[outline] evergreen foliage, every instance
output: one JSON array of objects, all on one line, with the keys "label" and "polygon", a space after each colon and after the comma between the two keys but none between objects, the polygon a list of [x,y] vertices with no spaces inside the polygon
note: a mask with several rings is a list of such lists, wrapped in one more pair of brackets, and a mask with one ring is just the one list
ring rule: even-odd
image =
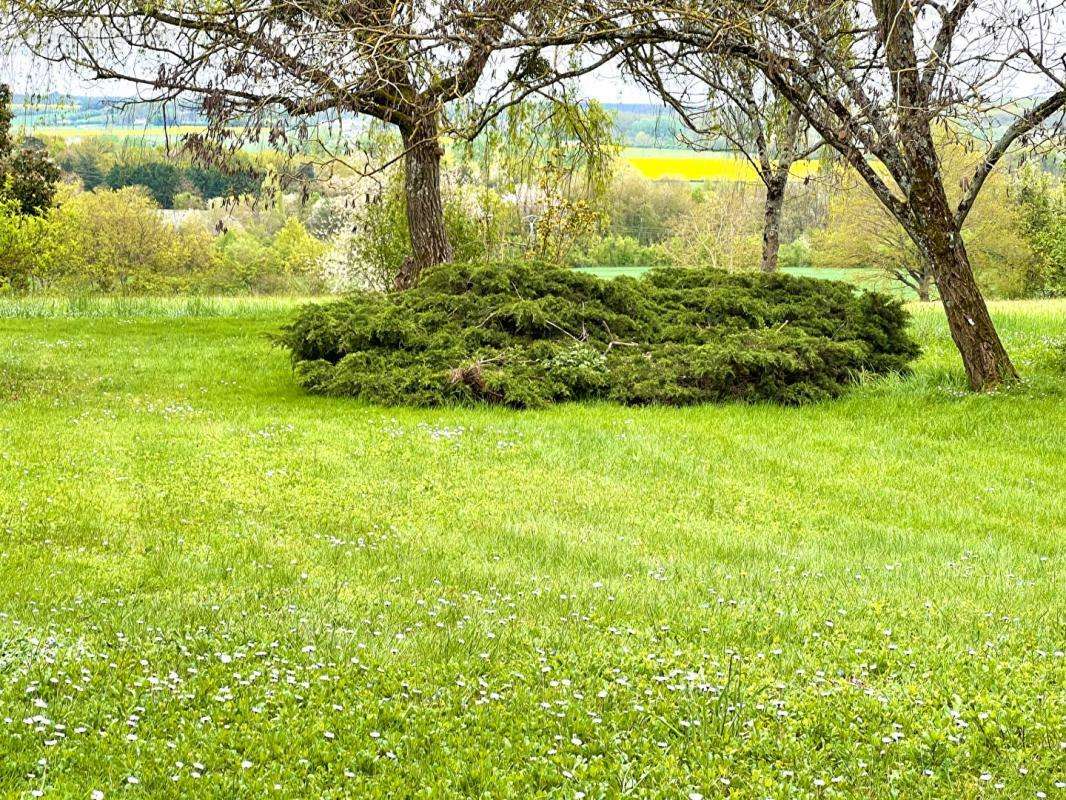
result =
[{"label": "evergreen foliage", "polygon": [[26,215],[37,215],[45,213],[52,204],[60,174],[60,170],[48,155],[39,141],[25,136],[18,144],[10,133],[13,116],[11,109],[11,94],[8,86],[0,84],[0,201],[8,200],[17,203],[17,212]]},{"label": "evergreen foliage", "polygon": [[844,284],[778,275],[738,274],[708,269],[660,268],[639,279],[624,277],[609,282],[573,271],[536,264],[491,265],[449,264],[429,270],[418,287],[398,294],[356,294],[337,302],[306,306],[278,338],[291,352],[299,382],[311,392],[352,397],[380,404],[427,406],[486,402],[516,407],[538,407],[560,401],[605,400],[628,404],[685,404],[729,400],[798,403],[836,396],[861,373],[904,371],[919,349],[905,331],[907,315],[898,301],[876,293],[858,293]]},{"label": "evergreen foliage", "polygon": [[178,168],[173,164],[160,161],[144,161],[132,163],[116,163],[108,172],[104,180],[105,185],[112,189],[119,189],[131,186],[143,186],[157,204],[164,208],[172,208],[175,195],[180,190],[182,175]]}]

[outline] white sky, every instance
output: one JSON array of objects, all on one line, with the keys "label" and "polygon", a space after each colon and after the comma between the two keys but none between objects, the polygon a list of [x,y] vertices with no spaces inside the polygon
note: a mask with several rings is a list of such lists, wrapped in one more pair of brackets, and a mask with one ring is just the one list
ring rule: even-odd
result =
[{"label": "white sky", "polygon": [[[136,96],[137,87],[124,82],[92,80],[78,75],[69,68],[31,57],[24,53],[0,55],[0,82],[7,82],[15,94],[46,94],[52,92],[77,96],[103,97]],[[624,80],[615,66],[609,65],[594,73],[583,77],[579,84],[585,97],[607,103],[659,103],[645,90]]]},{"label": "white sky", "polygon": [[[5,54],[0,46],[0,82],[7,82],[16,94],[45,94],[53,92],[78,96],[135,97],[139,88],[126,82],[93,80],[77,74],[71,68],[32,57],[21,48]],[[644,89],[623,79],[616,64],[610,64],[578,80],[583,96],[606,103],[646,103],[661,105],[659,101]],[[1013,75],[1009,81],[1008,94],[1019,97],[1047,94],[1048,88],[1042,80],[1031,75]]]}]

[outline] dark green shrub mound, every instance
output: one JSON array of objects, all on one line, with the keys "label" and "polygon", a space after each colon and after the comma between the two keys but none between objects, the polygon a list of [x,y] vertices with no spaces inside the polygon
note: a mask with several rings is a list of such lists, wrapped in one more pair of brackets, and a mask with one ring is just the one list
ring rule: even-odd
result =
[{"label": "dark green shrub mound", "polygon": [[630,404],[682,404],[726,400],[801,402],[835,396],[860,372],[902,371],[919,350],[904,330],[907,316],[899,301],[874,293],[857,293],[847,284],[786,276],[670,268],[655,269],[639,279],[602,280],[586,274],[538,265],[458,265],[434,267],[415,290],[390,295],[358,294],[329,304],[306,306],[278,338],[291,352],[300,384],[315,393],[356,397],[375,403],[426,406],[453,403],[489,402],[518,407],[534,407],[567,400],[603,399]]}]

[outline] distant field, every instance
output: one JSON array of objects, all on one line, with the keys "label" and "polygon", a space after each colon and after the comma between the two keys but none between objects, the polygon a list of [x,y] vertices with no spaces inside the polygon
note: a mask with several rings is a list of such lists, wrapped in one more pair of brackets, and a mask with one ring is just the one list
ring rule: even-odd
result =
[{"label": "distant field", "polygon": [[[750,164],[739,155],[721,152],[695,152],[679,150],[629,148],[623,151],[623,159],[649,179],[658,180],[758,182],[759,178]],[[816,173],[820,163],[815,160],[806,160],[795,163],[791,175],[801,178]]]},{"label": "distant field", "polygon": [[[626,148],[621,158],[651,180],[758,182],[758,177],[751,165],[740,156],[722,152],[696,152],[674,149]],[[105,137],[148,146],[158,146],[168,138],[172,141],[184,135],[203,131],[202,126],[136,126],[115,127],[99,125],[68,126],[60,125],[32,126],[26,125],[26,131],[35,135],[75,139]],[[804,160],[793,166],[792,175],[801,178],[818,172],[819,164],[816,160]]]},{"label": "distant field", "polygon": [[55,137],[66,139],[79,139],[103,137],[142,143],[148,145],[155,145],[161,143],[168,137],[172,140],[186,134],[201,132],[205,129],[201,126],[169,126],[165,129],[161,126],[117,127],[89,125],[77,126],[49,125],[45,126],[27,126],[26,130],[33,135]]}]

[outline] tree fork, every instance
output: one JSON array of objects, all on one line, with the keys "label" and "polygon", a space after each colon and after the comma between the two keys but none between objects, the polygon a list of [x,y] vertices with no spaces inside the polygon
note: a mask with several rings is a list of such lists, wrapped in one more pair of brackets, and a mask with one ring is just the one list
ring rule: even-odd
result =
[{"label": "tree fork", "polygon": [[766,194],[764,206],[763,244],[762,251],[761,270],[766,273],[774,273],[778,267],[780,244],[780,229],[783,206],[788,175],[787,165],[782,173],[781,168],[766,181]]}]

